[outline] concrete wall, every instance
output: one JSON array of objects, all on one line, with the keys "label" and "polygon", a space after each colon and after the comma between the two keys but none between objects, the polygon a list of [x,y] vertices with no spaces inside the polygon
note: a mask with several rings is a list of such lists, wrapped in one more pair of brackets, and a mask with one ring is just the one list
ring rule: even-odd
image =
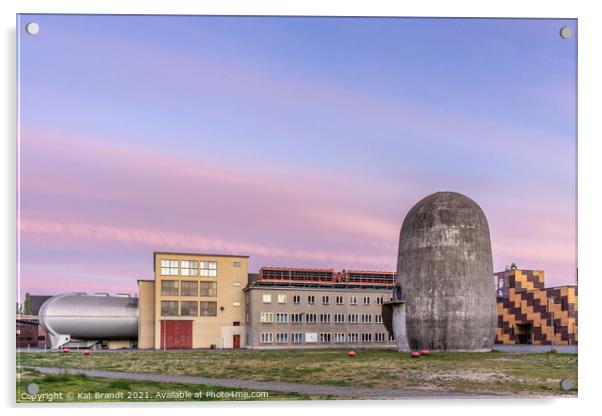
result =
[{"label": "concrete wall", "polygon": [[450,350],[489,350],[493,344],[497,322],[495,291],[490,238],[487,220],[482,210],[475,202],[463,195],[451,192],[438,192],[425,198],[412,207],[403,222],[400,233],[398,257],[397,282],[401,285],[406,301],[408,343],[411,349]]},{"label": "concrete wall", "polygon": [[[395,346],[394,342],[390,341],[387,331],[382,323],[376,323],[375,315],[381,315],[381,305],[377,303],[377,298],[383,297],[387,301],[391,294],[391,289],[348,289],[263,286],[254,286],[246,289],[247,319],[248,336],[247,343],[250,348],[331,348],[352,346],[361,347],[372,347]],[[317,317],[317,323],[306,323],[304,318],[302,323],[292,323],[290,313],[315,313]],[[305,342],[305,333],[331,333],[331,342],[320,342],[318,334],[318,342]],[[261,323],[261,312],[272,312],[274,316],[274,323]],[[276,323],[275,312],[289,313],[288,323]],[[261,343],[261,332],[273,333],[273,343]],[[288,333],[288,342],[280,343],[276,342],[276,333]],[[303,341],[299,344],[291,342],[292,333],[303,333]],[[335,343],[334,336],[337,332],[346,334],[345,343]],[[361,314],[370,314],[372,318],[372,324],[361,324]],[[320,314],[331,314],[331,323],[320,323]],[[334,323],[334,314],[345,314],[345,323]],[[372,333],[372,342],[361,342],[361,333]],[[359,342],[347,342],[348,333],[357,333]],[[358,314],[358,323],[348,323],[348,314]],[[383,334],[385,342],[375,342],[375,333]],[[263,294],[271,294],[271,303],[263,303]],[[322,304],[322,295],[328,295],[331,302],[327,305]],[[336,295],[344,297],[343,305],[336,305]],[[308,304],[307,296],[312,294],[315,298],[315,304]],[[371,301],[370,305],[363,305],[363,296],[369,296]],[[278,303],[278,295],[286,295],[286,303]],[[293,304],[293,295],[300,295],[300,304]],[[356,305],[350,304],[350,296],[354,296],[358,299]]]}]

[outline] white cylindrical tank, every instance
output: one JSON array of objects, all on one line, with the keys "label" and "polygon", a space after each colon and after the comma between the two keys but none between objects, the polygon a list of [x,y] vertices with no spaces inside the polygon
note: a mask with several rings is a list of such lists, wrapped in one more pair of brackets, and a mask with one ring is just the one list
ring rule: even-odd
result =
[{"label": "white cylindrical tank", "polygon": [[70,293],[52,297],[43,304],[39,312],[40,325],[52,335],[68,335],[70,339],[85,340],[118,340],[137,339],[138,331],[138,299],[120,296],[107,296],[89,295],[77,293]]}]

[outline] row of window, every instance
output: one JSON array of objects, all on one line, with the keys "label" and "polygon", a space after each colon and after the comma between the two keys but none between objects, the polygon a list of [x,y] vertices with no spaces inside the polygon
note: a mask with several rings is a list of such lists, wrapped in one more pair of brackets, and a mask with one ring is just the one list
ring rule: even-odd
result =
[{"label": "row of window", "polygon": [[358,323],[360,322],[364,324],[379,323],[383,323],[382,314],[348,314],[347,316],[344,314],[334,314],[334,320],[332,320],[332,314],[328,313],[323,313],[319,314],[313,313],[302,313],[264,312],[260,312],[260,323],[289,323],[289,315],[291,323],[315,323],[319,321],[321,323],[345,323],[347,318],[347,323]]},{"label": "row of window", "polygon": [[280,332],[275,333],[269,332],[262,332],[260,335],[260,343],[288,343],[298,344],[307,343],[352,343],[391,342],[395,341],[393,337],[384,333],[310,333],[305,333],[296,332],[292,333]]},{"label": "row of window", "polygon": [[191,281],[181,281],[181,282],[174,280],[161,280],[161,296],[200,296],[213,297],[217,296],[217,282]]},{"label": "row of window", "polygon": [[205,301],[180,301],[182,302],[174,301],[161,301],[161,316],[217,316],[217,302]]},{"label": "row of window", "polygon": [[[287,294],[277,294],[277,304],[287,304]],[[335,305],[345,305],[345,296],[341,295],[334,296]],[[322,295],[320,300],[322,304],[329,305],[331,301],[331,295]],[[262,296],[263,303],[267,304],[272,303],[272,294],[267,293]],[[292,304],[301,304],[301,295],[292,295]],[[316,304],[316,295],[307,295],[307,304]],[[349,296],[349,305],[357,305],[358,301],[357,296]],[[371,305],[372,299],[370,296],[363,296],[363,305]],[[381,305],[385,298],[382,296],[376,298],[376,304]]]},{"label": "row of window", "polygon": [[[203,261],[185,260],[179,261],[177,260],[161,259],[161,275],[166,276],[190,276],[213,277],[217,276],[217,261]],[[233,267],[240,267],[240,262],[234,262]]]}]

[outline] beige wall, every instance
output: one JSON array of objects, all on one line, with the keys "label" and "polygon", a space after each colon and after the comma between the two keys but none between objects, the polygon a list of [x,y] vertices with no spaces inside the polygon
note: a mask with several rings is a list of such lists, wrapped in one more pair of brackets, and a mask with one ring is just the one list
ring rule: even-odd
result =
[{"label": "beige wall", "polygon": [[133,341],[129,340],[109,340],[107,343],[107,348],[110,349],[128,349],[132,347],[132,345]]},{"label": "beige wall", "polygon": [[143,349],[150,349],[154,348],[155,342],[154,343],[155,332],[154,328],[155,316],[155,281],[138,281],[139,291],[139,309],[138,332],[138,348]]},{"label": "beige wall", "polygon": [[[248,277],[248,258],[243,256],[231,256],[167,253],[156,253],[155,258],[154,317],[154,349],[161,349],[161,336],[160,332],[161,324],[161,300],[188,301],[208,301],[217,302],[217,316],[167,316],[162,318],[174,320],[182,319],[187,320],[193,320],[193,348],[209,348],[212,344],[220,348],[232,348],[233,334],[241,334],[241,347],[244,347],[245,332],[244,313],[245,306],[243,289],[246,285]],[[217,265],[217,277],[187,276],[167,276],[161,275],[161,263],[162,259],[182,261],[215,261]],[[185,280],[200,282],[204,281],[217,283],[217,296],[212,297],[200,296],[195,297],[187,296],[161,296],[161,284],[163,280],[177,280],[181,290],[181,282]],[[240,267],[234,267],[234,262],[240,263]],[[233,322],[238,322],[241,326],[234,326]]]}]

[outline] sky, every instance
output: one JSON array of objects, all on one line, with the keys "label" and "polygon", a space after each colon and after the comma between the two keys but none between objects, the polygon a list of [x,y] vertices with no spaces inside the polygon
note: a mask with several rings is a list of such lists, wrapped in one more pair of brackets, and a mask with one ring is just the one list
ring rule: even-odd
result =
[{"label": "sky", "polygon": [[[153,279],[153,251],[248,254],[251,273],[263,266],[319,267],[395,271],[400,226],[408,210],[423,197],[440,190],[464,193],[481,205],[489,221],[495,272],[514,262],[521,268],[545,270],[547,286],[576,283],[576,88],[577,20],[531,19],[324,18],[279,17],[23,15],[18,18],[18,215],[19,293],[52,294],[67,292],[137,292],[137,279]],[[34,20],[41,28],[36,36],[25,33],[24,26]],[[558,36],[561,26],[571,26],[574,36],[568,40]]]}]

